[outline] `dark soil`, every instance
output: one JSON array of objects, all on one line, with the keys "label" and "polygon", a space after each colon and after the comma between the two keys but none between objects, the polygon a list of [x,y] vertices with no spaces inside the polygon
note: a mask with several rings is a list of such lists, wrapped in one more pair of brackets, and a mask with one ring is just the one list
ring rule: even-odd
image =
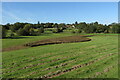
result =
[{"label": "dark soil", "polygon": [[57,38],[49,39],[38,41],[31,43],[26,44],[23,46],[28,46],[32,47],[44,45],[56,44],[69,43],[80,42],[91,41],[91,39],[85,37],[88,37],[86,36],[69,36],[67,37],[63,37]]}]

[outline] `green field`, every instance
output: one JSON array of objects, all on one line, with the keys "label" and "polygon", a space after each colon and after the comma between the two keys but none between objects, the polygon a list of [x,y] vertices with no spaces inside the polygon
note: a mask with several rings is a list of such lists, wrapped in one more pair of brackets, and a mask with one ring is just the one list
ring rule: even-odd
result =
[{"label": "green field", "polygon": [[[24,49],[13,51],[8,52],[4,52],[2,53],[3,57],[3,78],[45,78],[43,77],[52,78],[118,78],[118,38],[117,34],[105,34],[107,35],[101,34],[93,34],[98,36],[87,37],[93,40],[86,42],[71,43],[59,44],[41,46]],[[14,46],[21,45],[26,43],[40,40],[50,38],[61,37],[66,36],[77,35],[81,35],[79,34],[63,33],[59,33],[57,34],[44,34],[40,36],[35,36],[25,37],[17,39],[3,39],[3,48],[8,48],[12,46]],[[92,34],[86,34],[89,35],[94,35]]]}]

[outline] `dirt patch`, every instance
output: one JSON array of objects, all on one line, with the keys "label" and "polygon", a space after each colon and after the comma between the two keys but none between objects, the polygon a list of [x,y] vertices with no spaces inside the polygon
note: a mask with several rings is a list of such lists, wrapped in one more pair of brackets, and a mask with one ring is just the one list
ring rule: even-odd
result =
[{"label": "dirt patch", "polygon": [[45,45],[56,44],[69,43],[80,42],[91,41],[91,39],[85,37],[89,37],[87,36],[69,36],[67,37],[63,37],[50,39],[43,40],[31,43],[26,44],[23,46],[28,46],[32,47]]},{"label": "dirt patch", "polygon": [[9,51],[19,50],[22,49],[30,47],[33,47],[45,45],[57,44],[68,43],[80,42],[91,41],[91,39],[85,37],[90,37],[90,35],[84,36],[86,35],[81,35],[79,36],[71,36],[65,37],[55,38],[43,40],[38,41],[29,43],[23,45],[11,47],[10,48],[6,48],[2,49],[2,52]]},{"label": "dirt patch", "polygon": [[23,49],[28,47],[21,45],[19,46],[15,46],[7,48],[3,48],[2,51],[2,52],[9,51],[11,51]]}]

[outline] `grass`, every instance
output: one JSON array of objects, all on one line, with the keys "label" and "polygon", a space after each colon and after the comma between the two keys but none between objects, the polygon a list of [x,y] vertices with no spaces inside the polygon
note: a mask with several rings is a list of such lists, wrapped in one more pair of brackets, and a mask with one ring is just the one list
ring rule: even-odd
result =
[{"label": "grass", "polygon": [[47,34],[42,34],[39,36],[22,36],[18,37],[15,39],[2,39],[2,44],[3,42],[2,47],[4,48],[8,48],[14,46],[22,45],[27,43],[36,41],[50,38],[62,37],[66,36],[77,35],[77,34],[63,33],[56,33],[58,34],[53,33],[49,34],[45,33]]},{"label": "grass", "polygon": [[[117,34],[105,34],[108,36],[98,36],[88,37],[92,39],[92,41],[88,42],[69,43],[61,44],[49,45],[41,46],[30,48],[15,51],[7,52],[3,52],[3,77],[6,78],[38,78],[45,75],[48,75],[54,78],[86,78],[90,77],[101,78],[118,78],[117,62],[118,60],[118,36],[115,35]],[[24,43],[29,42],[35,41],[48,38],[60,37],[64,36],[77,35],[79,34],[64,33],[60,33],[58,34],[52,34],[48,35],[46,34],[39,36],[33,36],[25,38],[19,39],[4,39],[3,42],[3,48],[6,48],[12,46],[24,44]],[[98,59],[97,61],[89,65],[77,68],[72,70],[73,71],[65,72],[63,73],[55,76],[55,75],[59,71],[63,72],[61,71],[67,70],[75,66],[83,64],[88,63],[91,61],[96,61],[94,60]],[[110,69],[109,71],[104,72],[105,69],[110,68],[108,67],[112,67]],[[100,35],[105,35],[103,34],[97,34]],[[114,36],[109,36],[109,35],[113,35]],[[109,55],[109,54],[113,54],[114,55]],[[67,65],[62,65],[65,64]],[[113,67],[110,66],[115,66]],[[57,65],[57,69],[56,67]]]}]

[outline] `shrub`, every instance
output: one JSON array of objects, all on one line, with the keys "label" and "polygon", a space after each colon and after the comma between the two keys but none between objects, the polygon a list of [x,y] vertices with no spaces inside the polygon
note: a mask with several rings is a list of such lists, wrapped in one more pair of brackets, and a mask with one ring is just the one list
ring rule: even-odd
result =
[{"label": "shrub", "polygon": [[57,29],[53,29],[52,32],[54,33],[58,33],[58,30]]},{"label": "shrub", "polygon": [[28,36],[29,35],[29,31],[28,33],[25,29],[20,28],[17,32],[18,35],[21,36]]},{"label": "shrub", "polygon": [[78,33],[81,33],[83,31],[80,29],[78,29]]},{"label": "shrub", "polygon": [[13,38],[15,36],[13,32],[12,31],[9,35],[10,38]]},{"label": "shrub", "polygon": [[38,34],[44,33],[44,28],[39,28],[38,30]]},{"label": "shrub", "polygon": [[72,32],[72,33],[76,33],[73,29]]},{"label": "shrub", "polygon": [[5,38],[7,33],[7,31],[3,26],[2,28],[2,38]]}]

